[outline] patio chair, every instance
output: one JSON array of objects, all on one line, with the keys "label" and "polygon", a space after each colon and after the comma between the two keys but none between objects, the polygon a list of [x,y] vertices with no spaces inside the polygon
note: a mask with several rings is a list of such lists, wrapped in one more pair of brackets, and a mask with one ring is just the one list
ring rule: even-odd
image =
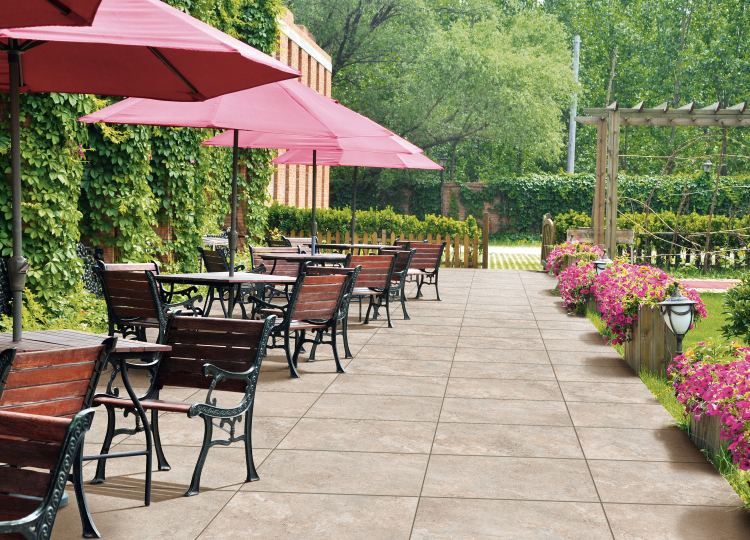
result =
[{"label": "patio chair", "polygon": [[[308,275],[304,272],[300,274],[291,293],[290,301],[284,306],[275,305],[257,299],[261,315],[274,315],[279,318],[271,334],[273,341],[267,348],[284,348],[291,377],[299,377],[296,367],[299,355],[305,342],[321,344],[324,331],[336,326],[340,310],[353,275],[353,270],[345,275],[326,274],[322,275]],[[345,369],[341,366],[336,343],[336,331],[331,333],[331,341],[326,343],[332,346],[337,372],[343,373]],[[317,333],[314,340],[307,340],[305,336],[307,331],[313,331]],[[295,336],[295,349],[293,354],[290,345],[293,332]],[[283,340],[283,344],[277,345],[276,338]]]},{"label": "patio chair", "polygon": [[[246,482],[259,480],[252,456],[252,420],[254,400],[258,377],[268,338],[277,318],[273,315],[263,321],[216,319],[170,316],[167,325],[167,343],[173,349],[162,356],[150,386],[140,403],[144,409],[151,411],[154,446],[161,465],[158,470],[170,470],[162,449],[158,416],[160,412],[185,413],[189,418],[200,417],[204,422],[204,439],[186,496],[199,494],[202,470],[210,448],[216,445],[226,446],[234,442],[245,442]],[[94,406],[106,406],[108,414],[108,426],[101,454],[107,454],[116,429],[114,410],[118,408],[131,410],[136,407],[132,401],[110,393],[97,395],[94,400]],[[160,392],[164,386],[172,386],[207,390],[204,402],[195,403],[160,399]],[[215,390],[243,394],[240,403],[230,408],[218,406],[212,394]],[[214,426],[229,433],[229,440],[213,439]],[[243,435],[235,436],[235,431],[244,418]],[[104,481],[103,473],[99,480]]]},{"label": "patio chair", "polygon": [[369,324],[370,312],[376,305],[380,307],[385,302],[388,324],[388,328],[393,328],[390,313],[390,290],[392,285],[393,273],[398,252],[394,252],[381,255],[364,255],[352,256],[349,263],[349,267],[360,265],[362,268],[357,278],[352,295],[355,298],[369,297],[369,303],[364,324]]},{"label": "patio chair", "polygon": [[[438,287],[438,275],[446,242],[442,242],[442,244],[432,244],[415,242],[410,247],[417,250],[411,262],[411,266],[408,272],[409,280],[417,282],[417,292],[415,298],[423,296],[421,289],[424,284],[435,285],[437,300],[441,300]],[[406,241],[397,241],[396,244],[402,244]]]},{"label": "patio chair", "polygon": [[[396,252],[396,261],[394,267],[389,293],[391,302],[400,300],[404,320],[410,320],[405,304],[406,300],[405,286],[407,279],[410,266],[417,249],[410,249]],[[373,320],[377,320],[378,312],[378,306],[375,306]],[[383,253],[390,254],[390,250]]]},{"label": "patio chair", "polygon": [[[124,338],[132,334],[138,341],[146,341],[146,329],[158,329],[162,334],[164,321],[163,316],[166,311],[182,308],[188,310],[194,315],[202,315],[202,310],[194,304],[203,300],[200,295],[194,296],[183,302],[170,304],[164,301],[163,289],[157,281],[153,279],[154,289],[149,284],[148,275],[155,276],[151,270],[129,268],[125,270],[112,268],[120,268],[126,265],[109,265],[100,262],[95,272],[102,285],[102,289],[108,313],[109,336],[113,336],[118,331]],[[147,265],[127,265],[134,267]]]},{"label": "patio chair", "polygon": [[109,355],[115,349],[117,338],[106,338],[100,346],[16,353],[15,349],[8,349],[0,353],[0,462],[5,464],[0,470],[0,533],[17,533],[26,538],[48,538],[68,479],[73,482],[84,537],[100,537],[90,516],[83,488],[82,471],[83,438],[91,425],[94,411],[90,409],[100,376],[107,363]]},{"label": "patio chair", "polygon": [[[229,272],[229,263],[223,250],[216,250],[216,251],[198,248],[207,272]],[[242,318],[248,319],[245,304],[250,302],[249,298],[255,295],[258,291],[262,289],[264,285],[246,284],[233,287],[231,292],[234,296],[233,305],[239,304],[242,314]],[[208,317],[214,301],[218,300],[222,309],[225,318],[232,318],[229,317],[224,297],[231,293],[224,287],[218,287],[210,285],[207,293],[206,302],[203,309],[203,316]],[[249,271],[251,273],[263,274],[266,270],[264,264],[254,268]],[[235,272],[241,271],[245,272],[245,266],[241,264],[234,267]]]},{"label": "patio chair", "polygon": [[[292,247],[285,245],[283,246],[261,247],[248,246],[252,268],[254,269],[264,265],[261,255],[268,254],[285,254],[296,255],[300,253],[300,246]],[[300,262],[279,260],[270,264],[271,270],[271,275],[286,276],[295,278],[299,276],[300,270]],[[268,284],[263,287],[263,291],[258,291],[262,299],[272,301],[274,297],[283,295],[288,301],[289,297],[289,285],[283,285],[283,291],[272,284]]]},{"label": "patio chair", "polygon": [[[124,271],[129,271],[133,272],[149,270],[156,275],[160,275],[160,266],[158,262],[153,260],[149,263],[105,263],[102,259],[97,259],[97,266],[105,270]],[[188,298],[180,303],[174,303],[175,306],[179,304],[186,307],[194,294],[198,293],[198,288],[193,286],[177,291],[174,290],[175,284],[171,283],[168,291],[160,285],[160,293],[165,304],[173,304],[174,296],[184,296]]]}]

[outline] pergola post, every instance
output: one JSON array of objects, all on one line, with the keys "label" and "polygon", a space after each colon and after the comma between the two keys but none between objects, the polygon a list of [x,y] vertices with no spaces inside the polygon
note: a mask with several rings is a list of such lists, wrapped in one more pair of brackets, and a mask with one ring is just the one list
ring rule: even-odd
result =
[{"label": "pergola post", "polygon": [[593,243],[604,249],[604,210],[606,178],[607,138],[607,118],[602,117],[597,120],[597,141],[596,160],[595,187],[593,204],[592,209],[592,223],[594,235],[593,239]]},{"label": "pergola post", "polygon": [[606,203],[605,245],[608,257],[613,258],[617,255],[616,247],[617,245],[617,211],[618,203],[617,184],[619,161],[619,143],[620,121],[620,114],[616,101],[608,110],[609,137],[608,160],[608,175]]}]

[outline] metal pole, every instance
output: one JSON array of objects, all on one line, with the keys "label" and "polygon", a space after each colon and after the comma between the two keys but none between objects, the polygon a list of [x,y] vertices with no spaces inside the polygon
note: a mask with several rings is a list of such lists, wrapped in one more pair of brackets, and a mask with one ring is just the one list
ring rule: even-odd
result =
[{"label": "metal pole", "polygon": [[444,167],[442,167],[440,173],[440,182],[439,203],[439,215],[441,216],[445,215],[443,213],[442,199],[444,180]]},{"label": "metal pole", "polygon": [[[25,286],[25,278],[28,265],[23,257],[22,242],[21,185],[20,154],[20,115],[19,92],[19,70],[20,52],[11,49],[8,53],[10,94],[11,132],[12,202],[12,230],[13,256],[8,262],[9,279],[13,302],[13,341],[20,341],[22,337],[22,310],[23,290]],[[13,49],[16,44],[15,40],[11,40],[9,44]]]},{"label": "metal pole", "polygon": [[351,242],[353,242],[354,236],[356,229],[356,209],[357,199],[356,201],[357,193],[357,187],[358,167],[355,165],[353,175],[353,185],[352,204],[351,211],[352,209],[351,232]]},{"label": "metal pole", "polygon": [[[567,158],[567,173],[574,173],[575,167],[575,152],[576,130],[576,124],[575,117],[577,114],[577,92],[573,94],[573,100],[571,105],[569,127],[568,157]],[[576,35],[574,38],[573,63],[574,82],[577,86],[578,80],[579,66],[580,36]]]},{"label": "metal pole", "polygon": [[[234,129],[233,159],[233,171],[232,184],[231,207],[231,215],[229,239],[230,258],[229,273],[230,277],[234,276],[235,258],[237,243],[237,199],[238,167],[239,148],[238,141],[238,130]],[[234,306],[234,287],[233,284],[230,288],[228,303],[229,318],[232,318]]]},{"label": "metal pole", "polygon": [[[316,162],[316,150],[313,150],[312,159],[312,165],[313,169],[312,176],[312,207],[311,230],[311,235],[313,238],[317,236],[316,209],[316,199],[317,177],[316,171],[317,167]],[[314,245],[313,247],[313,255],[314,253]]]}]

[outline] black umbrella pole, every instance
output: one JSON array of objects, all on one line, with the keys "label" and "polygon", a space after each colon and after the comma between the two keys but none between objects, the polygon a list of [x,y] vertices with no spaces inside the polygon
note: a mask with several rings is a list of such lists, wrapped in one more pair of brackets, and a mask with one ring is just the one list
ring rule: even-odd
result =
[{"label": "black umbrella pole", "polygon": [[22,301],[28,262],[23,258],[22,243],[21,185],[20,156],[20,116],[19,93],[19,53],[10,51],[8,55],[9,69],[11,126],[11,156],[12,178],[12,228],[13,256],[8,262],[8,271],[13,303],[13,341],[20,341],[22,337]]},{"label": "black umbrella pole", "polygon": [[358,167],[355,165],[353,175],[353,189],[351,211],[352,209],[351,232],[350,240],[353,244],[356,228],[356,205],[357,187]]},{"label": "black umbrella pole", "polygon": [[[311,228],[311,237],[315,238],[317,235],[316,208],[317,175],[316,150],[313,150],[312,159],[312,164],[313,168],[312,175],[312,205]],[[312,253],[315,254],[315,246],[313,245]]]}]

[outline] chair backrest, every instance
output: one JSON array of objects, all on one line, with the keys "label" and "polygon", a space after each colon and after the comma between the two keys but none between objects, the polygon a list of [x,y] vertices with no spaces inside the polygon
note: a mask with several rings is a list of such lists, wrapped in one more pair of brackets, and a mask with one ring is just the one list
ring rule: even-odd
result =
[{"label": "chair backrest", "polygon": [[346,315],[356,281],[362,267],[358,265],[352,268],[346,267],[336,267],[308,266],[305,273],[311,276],[316,275],[340,275],[351,276],[348,283],[344,288],[342,301],[339,309],[338,318],[341,319]]},{"label": "chair backrest", "polygon": [[131,325],[147,321],[160,323],[160,328],[165,324],[163,304],[161,298],[161,290],[150,270],[140,271],[106,270],[101,267],[94,269],[101,282],[110,320],[113,324],[124,325]]},{"label": "chair backrest", "polygon": [[411,249],[398,252],[396,256],[396,261],[394,265],[394,274],[403,274],[408,271],[414,256],[416,252],[416,249]]},{"label": "chair backrest", "polygon": [[[173,386],[206,389],[211,389],[213,378],[204,376],[203,366],[209,363],[225,371],[244,373],[254,368],[259,372],[267,341],[276,318],[270,317],[264,321],[221,319],[176,316],[172,318],[167,330],[166,343],[172,347],[171,351],[164,354],[159,365],[155,381],[156,387]],[[248,384],[243,380],[228,378],[215,384],[215,389],[224,391],[245,392]]]},{"label": "chair backrest", "polygon": [[[107,338],[99,346],[24,352],[17,352],[11,361],[10,368],[0,369],[0,374],[6,377],[0,381],[0,411],[8,411],[38,415],[61,417],[71,417],[91,405],[102,370],[105,368],[108,356],[116,347],[117,338]],[[5,351],[0,362],[9,360]]]},{"label": "chair backrest", "polygon": [[292,261],[277,260],[274,268],[274,261],[264,261],[260,256],[264,254],[291,254],[296,255],[300,253],[299,246],[291,247],[258,247],[248,246],[251,255],[252,267],[256,268],[265,263],[267,269],[273,268],[272,275],[295,277],[299,276],[300,262]]},{"label": "chair backrest", "polygon": [[[292,247],[299,247],[304,250],[305,248],[309,248],[312,242],[312,237],[305,238],[301,237],[290,237],[282,236],[282,238],[287,244],[285,245]],[[316,236],[316,244],[319,243]]]},{"label": "chair backrest", "polygon": [[292,305],[287,316],[289,320],[304,321],[331,321],[337,314],[347,289],[352,279],[353,268],[352,272],[340,273],[328,273],[324,274],[306,273],[300,276],[301,281],[295,291]]},{"label": "chair backrest", "polygon": [[353,267],[358,265],[362,267],[355,284],[356,287],[379,288],[389,288],[398,252],[394,252],[390,254],[378,255],[360,255],[352,256],[348,266]]},{"label": "chair backrest", "polygon": [[439,269],[444,249],[447,243],[443,242],[442,244],[432,244],[414,243],[411,247],[417,251],[411,261],[411,267],[414,268],[423,270],[432,269]]},{"label": "chair backrest", "polygon": [[153,260],[148,263],[106,263],[103,261],[97,261],[98,267],[110,271],[124,271],[137,272],[141,273],[146,270],[152,271],[155,275],[159,275],[160,271],[159,264]]},{"label": "chair backrest", "polygon": [[409,250],[411,247],[411,243],[413,242],[406,240],[396,240],[392,246],[384,246],[384,249],[392,249]]},{"label": "chair backrest", "polygon": [[222,251],[217,249],[216,251],[202,248],[198,248],[203,260],[206,271],[210,273],[215,272],[229,272],[229,267],[225,257]]},{"label": "chair backrest", "polygon": [[276,240],[269,237],[270,238],[266,238],[266,242],[269,248],[270,247],[289,247],[290,244],[283,239]]}]

